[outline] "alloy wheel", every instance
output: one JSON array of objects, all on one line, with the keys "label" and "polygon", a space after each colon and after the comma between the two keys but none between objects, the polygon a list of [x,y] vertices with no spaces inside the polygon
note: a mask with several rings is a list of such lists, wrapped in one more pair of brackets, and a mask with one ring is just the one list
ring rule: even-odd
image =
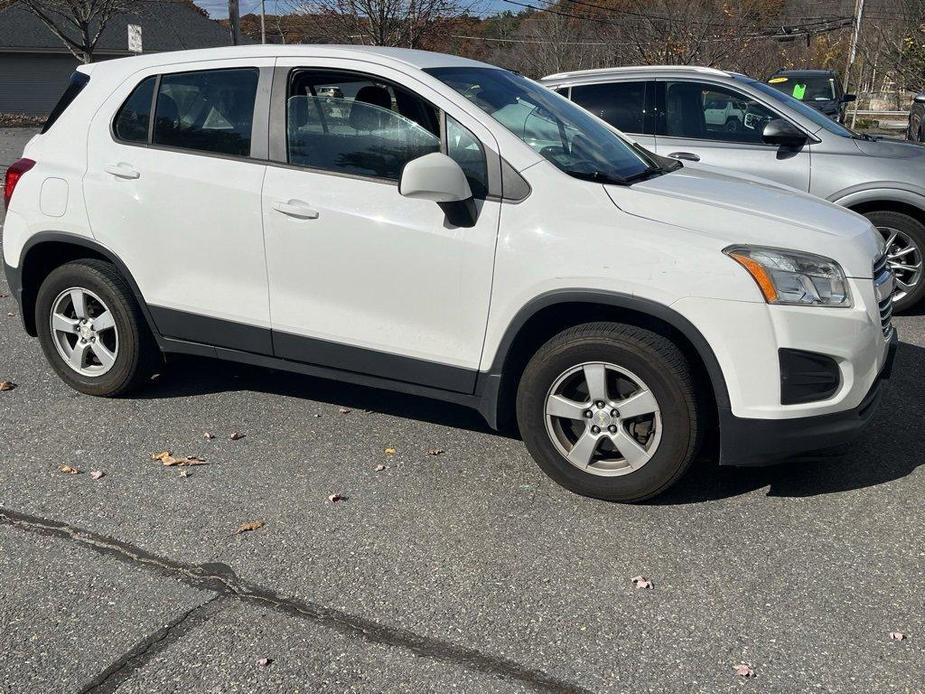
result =
[{"label": "alloy wheel", "polygon": [[588,473],[603,476],[618,476],[633,473],[649,462],[657,450],[662,434],[660,407],[653,393],[640,377],[618,365],[602,362],[589,362],[568,369],[554,381],[546,396],[545,416],[547,433],[558,452],[574,466]]},{"label": "alloy wheel", "polygon": [[888,266],[893,272],[897,288],[894,294],[894,302],[900,300],[912,291],[921,280],[923,265],[922,251],[908,234],[898,229],[882,226],[877,228],[886,241],[886,249]]},{"label": "alloy wheel", "polygon": [[49,320],[54,345],[59,355],[72,370],[84,376],[99,377],[109,372],[116,362],[119,346],[118,333],[113,314],[98,295],[84,288],[72,287],[60,293],[53,303]]}]

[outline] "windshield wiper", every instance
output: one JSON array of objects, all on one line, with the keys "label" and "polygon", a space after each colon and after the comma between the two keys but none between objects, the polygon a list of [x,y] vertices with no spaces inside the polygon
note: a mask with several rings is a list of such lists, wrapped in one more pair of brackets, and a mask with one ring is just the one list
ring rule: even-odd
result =
[{"label": "windshield wiper", "polygon": [[659,166],[651,166],[640,172],[631,175],[624,178],[624,183],[631,183],[646,180],[668,173],[669,172]]},{"label": "windshield wiper", "polygon": [[614,184],[621,185],[626,183],[628,179],[612,176],[599,171],[586,172],[582,171],[565,170],[566,173],[581,180],[585,180],[605,184]]}]

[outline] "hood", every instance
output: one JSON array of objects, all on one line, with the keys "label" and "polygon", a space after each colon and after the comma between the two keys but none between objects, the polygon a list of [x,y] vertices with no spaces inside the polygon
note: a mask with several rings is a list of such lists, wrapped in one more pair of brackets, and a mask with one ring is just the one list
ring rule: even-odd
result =
[{"label": "hood", "polygon": [[633,215],[669,224],[717,239],[723,246],[737,244],[761,245],[807,252],[832,258],[840,263],[849,277],[871,278],[874,258],[882,252],[882,239],[867,219],[846,209],[788,187],[774,184],[755,177],[743,178],[713,169],[685,167],[674,172],[629,186],[605,185],[613,202],[622,210]]},{"label": "hood", "polygon": [[852,140],[858,149],[866,155],[893,159],[918,159],[925,163],[925,147],[918,143],[890,138],[880,138],[873,140],[866,140],[858,138]]}]

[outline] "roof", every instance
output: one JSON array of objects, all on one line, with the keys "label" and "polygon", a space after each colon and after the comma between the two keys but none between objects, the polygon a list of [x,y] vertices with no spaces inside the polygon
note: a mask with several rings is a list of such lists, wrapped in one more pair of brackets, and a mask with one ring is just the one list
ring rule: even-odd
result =
[{"label": "roof", "polygon": [[[134,3],[139,9],[114,15],[108,23],[97,44],[96,53],[110,55],[129,55],[127,44],[127,24],[136,24],[142,27],[143,45],[144,51],[167,51],[229,45],[230,37],[227,29],[200,13],[197,8],[186,2],[174,0],[159,0]],[[16,3],[0,11],[0,52],[44,52],[61,53],[68,52],[63,42],[36,17],[22,5]]]},{"label": "roof", "polygon": [[733,73],[709,67],[682,65],[650,65],[646,66],[628,66],[574,71],[558,73],[544,77],[539,81],[544,82],[582,78],[602,77],[632,73],[657,73],[661,72],[709,74],[718,76],[731,77]]},{"label": "roof", "polygon": [[834,76],[836,71],[829,69],[796,69],[788,70],[782,69],[773,73],[772,77],[777,76],[810,77],[819,76],[823,77]]},{"label": "roof", "polygon": [[271,44],[263,45],[256,44],[244,46],[233,46],[166,53],[145,54],[117,60],[104,61],[80,68],[86,70],[124,70],[129,67],[134,71],[169,64],[240,58],[264,58],[283,57],[306,58],[336,58],[372,61],[382,64],[392,63],[422,69],[438,67],[469,67],[492,68],[496,67],[481,62],[441,53],[418,50],[388,47],[324,44]]}]

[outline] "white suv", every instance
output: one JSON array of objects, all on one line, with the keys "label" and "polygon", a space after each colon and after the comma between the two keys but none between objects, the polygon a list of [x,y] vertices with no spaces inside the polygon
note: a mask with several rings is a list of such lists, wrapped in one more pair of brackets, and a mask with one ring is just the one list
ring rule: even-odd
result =
[{"label": "white suv", "polygon": [[473,406],[495,427],[514,422],[544,472],[576,493],[631,502],[658,494],[681,476],[706,438],[716,441],[721,464],[757,464],[839,444],[871,418],[897,341],[890,323],[892,276],[885,268],[883,241],[865,218],[816,198],[761,181],[690,169],[631,144],[598,118],[528,79],[481,63],[427,52],[358,47],[268,46],[148,55],[81,67],[47,125],[7,174],[3,258],[26,325],[61,378],[82,393],[115,397],[144,382],[166,353],[205,355],[360,383]]}]

